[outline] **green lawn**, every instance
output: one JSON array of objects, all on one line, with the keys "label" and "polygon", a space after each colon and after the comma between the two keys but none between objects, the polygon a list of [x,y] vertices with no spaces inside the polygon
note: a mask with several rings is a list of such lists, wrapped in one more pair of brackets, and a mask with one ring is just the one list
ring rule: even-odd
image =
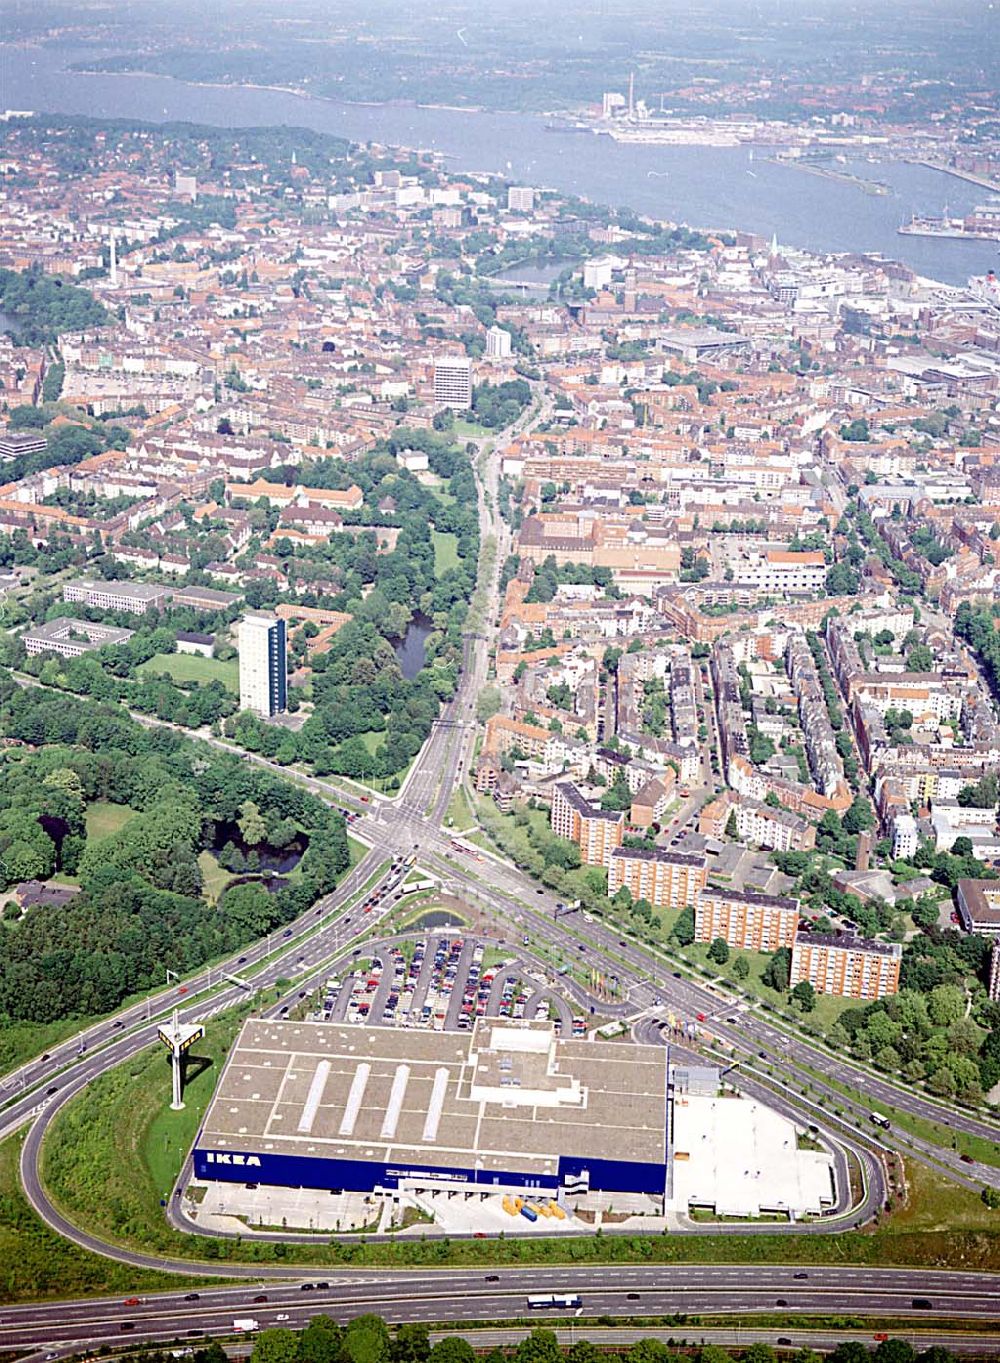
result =
[{"label": "green lawn", "polygon": [[472,827],[476,822],[476,817],[463,787],[459,786],[455,789],[448,806],[446,820],[451,820],[454,831],[459,832],[464,829]]},{"label": "green lawn", "polygon": [[205,684],[217,680],[234,694],[239,692],[239,668],[236,660],[222,661],[197,654],[157,654],[140,666],[138,671],[141,676],[147,677],[167,672],[178,684],[197,683]]},{"label": "green lawn", "polygon": [[[801,1015],[792,1000],[763,984],[761,977],[771,958],[771,954],[731,949],[728,963],[720,966],[708,960],[709,943],[694,943],[686,947],[677,949],[677,954],[696,964],[709,968],[715,976],[722,978],[733,988],[756,997],[797,1017],[800,1022],[810,1021],[818,1025],[825,1033],[846,1009],[859,1006],[857,1000],[817,994],[815,1009],[810,1013]],[[737,956],[743,956],[749,963],[750,973],[747,979],[740,981],[735,978],[733,966]],[[676,915],[663,915],[669,919],[668,930]]]},{"label": "green lawn", "polygon": [[457,551],[458,541],[457,535],[451,532],[432,530],[431,535],[433,544],[435,560],[435,572],[439,576],[448,570],[460,566],[461,561]]},{"label": "green lawn", "polygon": [[104,801],[96,801],[87,806],[85,813],[86,834],[88,841],[100,841],[116,833],[138,814],[131,807]]},{"label": "green lawn", "polygon": [[220,866],[216,857],[212,852],[204,850],[198,854],[197,860],[202,872],[203,884],[203,892],[210,902],[217,903],[223,891],[232,878],[232,874]]},{"label": "green lawn", "polygon": [[370,754],[374,754],[378,748],[385,740],[386,734],[386,730],[372,730],[357,735],[365,745]]},{"label": "green lawn", "polygon": [[455,435],[464,439],[473,439],[485,437],[490,434],[490,429],[477,423],[464,420],[455,420],[453,430]]}]

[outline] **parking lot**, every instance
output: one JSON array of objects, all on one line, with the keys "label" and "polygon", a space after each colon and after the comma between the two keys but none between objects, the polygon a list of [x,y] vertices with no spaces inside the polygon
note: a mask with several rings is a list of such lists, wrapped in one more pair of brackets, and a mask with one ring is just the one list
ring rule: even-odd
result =
[{"label": "parking lot", "polygon": [[331,976],[313,998],[310,1017],[316,1021],[458,1031],[470,1029],[476,1017],[503,1017],[515,1020],[553,1020],[557,1031],[580,1036],[587,1032],[584,1018],[574,1018],[568,1003],[533,972],[514,961],[495,960],[486,965],[487,955],[497,955],[484,940],[441,932],[413,939],[403,938],[376,944],[369,955],[359,951],[351,969],[341,977]]}]

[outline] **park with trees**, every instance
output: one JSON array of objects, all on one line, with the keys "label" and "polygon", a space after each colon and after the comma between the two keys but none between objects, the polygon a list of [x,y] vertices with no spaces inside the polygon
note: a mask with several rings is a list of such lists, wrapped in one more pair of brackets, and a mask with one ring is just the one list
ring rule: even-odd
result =
[{"label": "park with trees", "polygon": [[[298,785],[166,728],[146,729],[115,707],[18,686],[4,673],[0,681],[3,780],[0,784],[0,873],[5,891],[26,880],[51,881],[75,891],[66,903],[36,903],[24,910],[7,894],[3,918],[4,968],[0,975],[0,1021],[41,1022],[107,1012],[131,995],[162,982],[165,968],[185,973],[294,919],[336,883],[350,863],[344,819]],[[270,853],[294,844],[302,851],[290,876],[267,878],[262,870]],[[238,879],[222,875],[219,851],[234,840],[247,850]]]}]

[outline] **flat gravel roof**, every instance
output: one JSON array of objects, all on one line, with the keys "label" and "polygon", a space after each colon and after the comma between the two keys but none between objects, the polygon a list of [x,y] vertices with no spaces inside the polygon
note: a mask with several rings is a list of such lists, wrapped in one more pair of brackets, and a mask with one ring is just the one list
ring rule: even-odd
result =
[{"label": "flat gravel roof", "polygon": [[255,1020],[244,1023],[207,1114],[198,1145],[205,1148],[400,1163],[449,1165],[556,1174],[560,1155],[661,1164],[666,1160],[667,1048],[556,1037],[551,1023],[508,1024],[480,1018],[468,1034],[310,1022]]}]

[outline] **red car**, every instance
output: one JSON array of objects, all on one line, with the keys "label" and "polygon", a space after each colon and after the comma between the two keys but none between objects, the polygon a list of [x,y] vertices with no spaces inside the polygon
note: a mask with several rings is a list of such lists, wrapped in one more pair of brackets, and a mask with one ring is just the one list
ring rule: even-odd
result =
[{"label": "red car", "polygon": [[140,1299],[134,1296],[126,1299],[123,1304],[127,1306],[135,1306],[140,1304]]}]

